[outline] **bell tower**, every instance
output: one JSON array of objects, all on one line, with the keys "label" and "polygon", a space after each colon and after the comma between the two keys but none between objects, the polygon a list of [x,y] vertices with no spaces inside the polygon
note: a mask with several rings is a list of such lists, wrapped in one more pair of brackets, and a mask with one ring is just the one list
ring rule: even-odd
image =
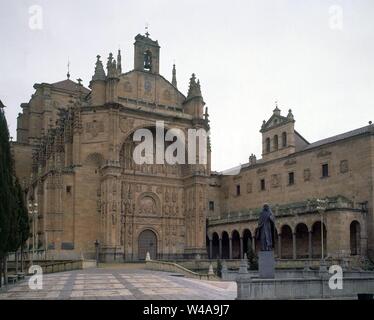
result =
[{"label": "bell tower", "polygon": [[152,40],[149,36],[149,32],[146,32],[145,36],[139,34],[135,37],[134,50],[134,69],[139,71],[143,71],[155,74],[159,74],[159,57],[160,47],[157,41]]}]

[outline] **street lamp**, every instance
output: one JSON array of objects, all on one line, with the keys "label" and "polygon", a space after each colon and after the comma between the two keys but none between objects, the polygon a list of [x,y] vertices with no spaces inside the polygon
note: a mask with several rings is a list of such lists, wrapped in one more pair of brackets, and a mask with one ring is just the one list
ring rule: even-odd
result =
[{"label": "street lamp", "polygon": [[321,256],[322,262],[324,259],[324,216],[323,214],[326,210],[327,203],[327,199],[317,199],[317,210],[321,215]]},{"label": "street lamp", "polygon": [[29,201],[28,208],[29,206],[29,213],[32,218],[32,237],[33,235],[32,242],[32,252],[31,261],[31,265],[33,264],[33,260],[35,248],[35,240],[36,236],[35,229],[35,221],[38,214],[38,203],[36,202]]},{"label": "street lamp", "polygon": [[98,266],[99,260],[99,245],[100,245],[98,240],[96,239],[94,244],[95,246],[96,263],[96,266]]}]

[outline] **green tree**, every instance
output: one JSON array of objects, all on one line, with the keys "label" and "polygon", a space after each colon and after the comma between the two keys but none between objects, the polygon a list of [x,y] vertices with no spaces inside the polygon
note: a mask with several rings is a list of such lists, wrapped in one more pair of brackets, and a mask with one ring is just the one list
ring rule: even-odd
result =
[{"label": "green tree", "polygon": [[11,251],[17,251],[20,247],[21,251],[21,271],[23,271],[23,249],[27,239],[28,239],[30,232],[30,227],[28,213],[27,208],[25,202],[24,194],[18,179],[15,179],[15,189],[16,207],[16,211],[17,221],[16,219],[17,227],[17,236],[14,243],[13,250]]},{"label": "green tree", "polygon": [[29,235],[29,229],[27,209],[25,206],[24,199],[21,187],[15,175],[14,167],[9,140],[9,132],[3,108],[5,106],[0,102],[0,280],[3,273],[7,272],[3,268],[5,264],[7,253],[11,251],[16,251],[20,246],[22,247]]},{"label": "green tree", "polygon": [[9,140],[9,133],[2,104],[0,101],[0,287],[3,271],[4,259],[6,256],[8,248],[8,240],[10,232],[10,220],[12,209],[12,203],[13,199],[12,192],[13,181],[12,174],[12,161]]}]

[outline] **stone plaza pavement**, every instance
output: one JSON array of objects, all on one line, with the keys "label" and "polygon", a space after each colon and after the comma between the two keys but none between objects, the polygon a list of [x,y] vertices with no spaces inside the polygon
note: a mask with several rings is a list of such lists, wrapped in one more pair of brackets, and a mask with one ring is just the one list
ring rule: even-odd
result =
[{"label": "stone plaza pavement", "polygon": [[0,290],[0,299],[41,299],[62,300],[73,299],[106,300],[110,299],[121,300],[169,300],[173,299],[182,300],[215,300],[219,299],[224,300],[232,300],[236,298],[237,292],[236,282],[207,281],[185,278],[171,273],[145,270],[138,268],[131,268],[110,266],[103,268],[97,268],[57,273],[47,274],[43,275],[43,290],[30,290],[28,284],[28,279],[13,285],[9,285],[7,290]]}]

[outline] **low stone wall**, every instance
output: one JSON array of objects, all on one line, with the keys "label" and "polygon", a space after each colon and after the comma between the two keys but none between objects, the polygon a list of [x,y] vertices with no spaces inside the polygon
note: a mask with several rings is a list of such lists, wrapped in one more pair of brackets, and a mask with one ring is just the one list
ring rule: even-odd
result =
[{"label": "low stone wall", "polygon": [[334,298],[341,298],[345,297],[352,298],[357,298],[357,294],[362,293],[374,293],[374,272],[370,275],[366,274],[359,277],[353,277],[343,276],[343,288],[332,290],[329,286],[329,273],[318,277],[288,278],[261,279],[248,275],[239,275],[237,278],[237,300],[244,300],[267,299],[311,299]]},{"label": "low stone wall", "polygon": [[51,262],[47,262],[41,265],[44,274],[45,273],[63,272],[65,271],[78,270],[83,269],[84,261],[82,260],[77,260],[75,261],[71,261]]},{"label": "low stone wall", "polygon": [[[319,270],[311,270],[307,271],[301,270],[284,270],[280,269],[275,271],[275,278],[277,279],[308,278],[312,278],[319,277]],[[344,271],[342,276],[349,278],[364,278],[370,276],[374,276],[374,273],[369,271]],[[222,280],[229,281],[235,281],[239,275],[238,270],[232,271],[234,270],[222,271]],[[254,278],[258,278],[258,271],[254,271],[248,270],[248,276]]]},{"label": "low stone wall", "polygon": [[173,272],[181,274],[189,278],[192,278],[204,280],[221,280],[216,275],[200,274],[192,271],[176,263],[172,262],[161,261],[155,260],[148,260],[150,261],[146,261],[146,269],[151,270],[160,271]]},{"label": "low stone wall", "polygon": [[97,267],[96,260],[83,260],[82,263],[82,269],[86,269],[93,268]]}]

